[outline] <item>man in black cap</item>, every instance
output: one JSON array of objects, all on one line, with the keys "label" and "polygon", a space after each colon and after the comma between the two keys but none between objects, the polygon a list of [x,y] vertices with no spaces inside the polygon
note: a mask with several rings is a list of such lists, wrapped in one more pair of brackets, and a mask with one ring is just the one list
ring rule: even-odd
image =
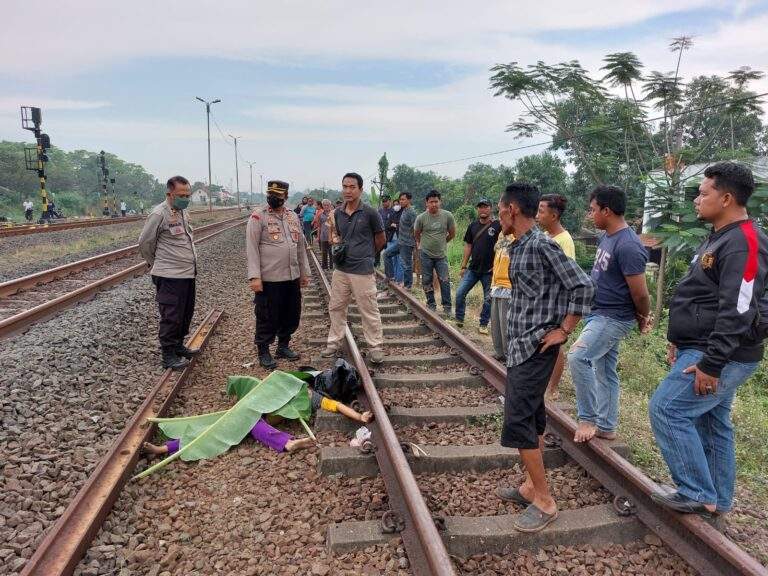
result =
[{"label": "man in black cap", "polygon": [[494,248],[501,227],[499,220],[492,220],[492,211],[490,201],[482,197],[476,204],[478,218],[469,225],[464,236],[464,244],[463,257],[460,272],[460,281],[456,294],[455,320],[458,327],[463,327],[464,320],[466,296],[477,283],[481,283],[483,290],[483,303],[478,331],[482,334],[488,334],[488,325],[490,318],[490,288],[494,258]]},{"label": "man in black cap", "polygon": [[301,288],[308,285],[310,273],[306,250],[306,245],[299,218],[294,212],[285,209],[284,204],[288,196],[289,184],[276,180],[268,182],[267,197],[268,207],[257,208],[252,214],[247,226],[246,237],[247,241],[248,275],[251,290],[256,294],[254,298],[256,321],[255,344],[258,349],[260,366],[271,370],[277,366],[269,348],[276,336],[278,342],[275,357],[293,360],[300,356],[289,348],[290,337],[299,326],[301,311]]}]

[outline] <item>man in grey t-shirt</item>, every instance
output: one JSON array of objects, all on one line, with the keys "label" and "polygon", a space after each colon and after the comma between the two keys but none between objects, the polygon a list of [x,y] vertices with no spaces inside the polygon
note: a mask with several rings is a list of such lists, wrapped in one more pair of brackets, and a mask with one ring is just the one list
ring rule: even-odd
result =
[{"label": "man in grey t-shirt", "polygon": [[412,196],[411,192],[402,192],[399,196],[399,203],[401,207],[401,214],[398,225],[398,237],[399,255],[403,272],[403,286],[407,289],[411,289],[413,284],[413,253],[415,245],[414,228],[414,224],[417,216],[415,211],[411,204]]},{"label": "man in grey t-shirt", "polygon": [[416,218],[414,226],[414,233],[419,252],[422,274],[422,284],[427,300],[427,304],[432,310],[436,310],[436,304],[433,283],[433,271],[437,272],[441,293],[441,302],[446,316],[450,317],[452,309],[450,278],[450,272],[447,259],[447,243],[454,238],[456,230],[455,221],[452,213],[440,208],[441,196],[437,190],[432,190],[427,194],[426,199],[427,210]]},{"label": "man in grey t-shirt", "polygon": [[369,348],[368,356],[373,364],[383,361],[383,331],[376,296],[376,285],[374,271],[375,254],[385,246],[386,240],[382,221],[375,209],[363,203],[361,199],[363,180],[358,173],[347,173],[342,180],[342,192],[345,204],[333,212],[332,225],[333,244],[346,246],[343,262],[335,262],[336,267],[333,273],[329,306],[330,326],[326,349],[320,354],[324,358],[335,357],[345,333],[348,308],[353,296],[357,304],[362,320],[363,333]]}]

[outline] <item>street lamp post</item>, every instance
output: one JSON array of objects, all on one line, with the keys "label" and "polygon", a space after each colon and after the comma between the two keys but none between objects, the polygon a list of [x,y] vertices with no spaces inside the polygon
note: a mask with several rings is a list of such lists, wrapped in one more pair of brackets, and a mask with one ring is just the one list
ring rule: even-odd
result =
[{"label": "street lamp post", "polygon": [[240,201],[239,178],[238,157],[237,148],[237,144],[238,138],[230,134],[228,135],[233,139],[234,143],[235,158],[236,178],[236,187],[237,193],[236,191],[238,209],[240,210],[240,205],[241,205]]},{"label": "street lamp post", "polygon": [[208,174],[209,178],[208,181],[209,211],[212,211],[212,203],[211,188],[212,184],[211,169],[211,155],[210,132],[210,113],[211,105],[222,101],[219,98],[209,102],[197,96],[196,99],[205,104],[206,108],[207,122],[207,140],[208,162]]}]

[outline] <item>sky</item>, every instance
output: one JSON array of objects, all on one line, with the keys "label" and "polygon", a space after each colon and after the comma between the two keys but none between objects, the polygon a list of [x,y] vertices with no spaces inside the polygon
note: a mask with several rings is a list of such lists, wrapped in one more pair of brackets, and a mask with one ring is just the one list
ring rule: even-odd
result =
[{"label": "sky", "polygon": [[[253,163],[254,192],[259,190],[260,178],[288,180],[292,190],[320,187],[338,188],[341,175],[350,170],[363,174],[367,186],[384,151],[392,167],[399,163],[419,166],[526,145],[504,129],[521,113],[518,104],[493,95],[489,88],[489,68],[497,63],[578,60],[597,77],[605,54],[633,50],[649,70],[672,71],[676,60],[667,47],[672,37],[694,35],[694,47],[683,56],[682,75],[724,74],[742,65],[768,72],[768,1],[638,0],[631,3],[612,0],[540,0],[534,3],[488,0],[482,2],[399,0],[385,2],[245,0],[139,0],[117,3],[88,0],[4,0],[0,6],[0,140],[33,141],[20,125],[19,106],[29,105],[43,108],[43,127],[55,145],[65,149],[105,150],[144,167],[162,181],[175,174],[207,182],[206,108],[195,97],[222,100],[211,108],[212,181],[229,187],[235,180],[235,155],[230,135],[238,136],[240,190],[249,190],[249,162]],[[459,161],[429,168],[440,174],[460,177],[471,161]],[[483,158],[483,162],[512,164],[531,149]],[[752,85],[756,91],[768,92],[768,79]]]}]

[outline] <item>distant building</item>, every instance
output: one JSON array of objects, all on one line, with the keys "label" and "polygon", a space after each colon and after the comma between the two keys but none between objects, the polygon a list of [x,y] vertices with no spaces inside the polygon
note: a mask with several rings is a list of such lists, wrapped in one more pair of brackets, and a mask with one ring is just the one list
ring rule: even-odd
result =
[{"label": "distant building", "polygon": [[206,191],[202,188],[195,191],[191,193],[191,202],[195,204],[208,204],[208,195]]}]

